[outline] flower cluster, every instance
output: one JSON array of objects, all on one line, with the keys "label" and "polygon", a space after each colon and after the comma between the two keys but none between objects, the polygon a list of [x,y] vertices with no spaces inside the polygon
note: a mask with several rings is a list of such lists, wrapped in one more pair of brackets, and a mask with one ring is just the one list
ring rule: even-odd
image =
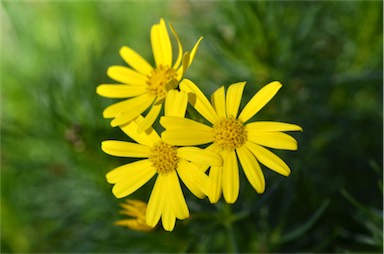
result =
[{"label": "flower cluster", "polygon": [[[271,82],[256,93],[239,113],[243,92],[246,82],[241,82],[230,85],[226,92],[223,86],[214,92],[209,101],[200,89],[190,80],[182,78],[192,62],[202,38],[199,39],[191,51],[184,52],[179,37],[171,25],[169,25],[178,45],[178,55],[174,64],[170,37],[165,23],[163,19],[151,27],[151,41],[155,64],[155,68],[128,46],[120,49],[120,55],[130,67],[113,66],[108,69],[107,75],[121,84],[103,84],[97,87],[97,93],[105,97],[126,99],[106,108],[103,113],[105,118],[113,118],[110,125],[117,126],[135,142],[111,140],[103,141],[101,147],[105,153],[115,156],[137,158],[135,161],[118,167],[107,173],[106,178],[109,183],[114,184],[112,191],[117,198],[127,197],[156,176],[155,183],[146,208],[142,203],[128,201],[125,207],[129,214],[137,219],[118,221],[118,225],[125,225],[134,229],[147,231],[157,225],[160,219],[165,230],[172,231],[175,226],[176,218],[181,220],[189,217],[189,210],[181,188],[180,181],[197,197],[201,199],[207,197],[212,204],[218,202],[223,194],[225,202],[233,204],[239,197],[239,162],[246,177],[257,193],[263,193],[265,189],[265,180],[260,163],[281,175],[287,176],[291,173],[288,165],[280,158],[266,148],[297,150],[297,141],[284,131],[303,131],[300,126],[293,124],[267,121],[249,122],[274,96],[282,86],[278,81]],[[208,125],[185,117],[188,103],[208,121]],[[152,126],[158,120],[165,129],[160,135]]]}]

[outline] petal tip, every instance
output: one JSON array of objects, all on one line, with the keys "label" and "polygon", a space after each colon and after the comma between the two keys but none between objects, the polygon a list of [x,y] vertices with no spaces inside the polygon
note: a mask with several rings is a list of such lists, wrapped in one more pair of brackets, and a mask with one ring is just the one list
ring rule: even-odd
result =
[{"label": "petal tip", "polygon": [[261,189],[255,191],[259,194],[263,194],[265,191],[265,186]]},{"label": "petal tip", "polygon": [[236,199],[232,198],[230,199],[225,199],[225,201],[229,204],[234,204],[236,202],[237,198]]},{"label": "petal tip", "polygon": [[125,55],[124,54],[128,49],[128,47],[126,46],[122,46],[119,51],[120,56],[121,55]]},{"label": "petal tip", "polygon": [[116,118],[110,122],[110,126],[112,127],[116,127],[119,125],[116,121],[115,122]]},{"label": "petal tip", "polygon": [[212,204],[216,204],[220,198],[213,198],[212,196],[208,196],[209,202]]},{"label": "petal tip", "polygon": [[277,81],[273,81],[269,84],[272,84],[279,87],[283,87],[282,86],[281,82]]},{"label": "petal tip", "polygon": [[291,171],[289,168],[287,169],[283,172],[281,172],[281,176],[282,175],[286,177],[288,177],[291,173]]},{"label": "petal tip", "polygon": [[106,118],[113,118],[114,116],[110,114],[108,110],[106,108],[103,112],[103,117]]},{"label": "petal tip", "polygon": [[115,197],[119,199],[125,197],[121,192],[116,191],[116,185],[112,188],[112,192]]},{"label": "petal tip", "polygon": [[111,180],[110,173],[109,171],[105,176],[106,179],[108,183],[113,184],[115,183]]},{"label": "petal tip", "polygon": [[98,92],[100,91],[100,86],[102,85],[100,85],[96,87],[96,92],[98,95],[102,95]]}]

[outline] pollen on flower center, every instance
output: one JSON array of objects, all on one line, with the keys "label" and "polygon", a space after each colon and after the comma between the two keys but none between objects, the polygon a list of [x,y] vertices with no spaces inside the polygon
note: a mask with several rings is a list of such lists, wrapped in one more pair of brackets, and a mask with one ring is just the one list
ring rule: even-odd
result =
[{"label": "pollen on flower center", "polygon": [[160,174],[166,174],[176,170],[179,160],[177,153],[176,147],[167,144],[163,142],[159,142],[153,146],[152,150],[150,154],[149,159],[151,162],[154,168],[156,168],[157,172]]},{"label": "pollen on flower center", "polygon": [[154,69],[153,69],[151,73],[148,77],[147,84],[147,90],[154,95],[158,97],[165,97],[166,95],[165,84],[171,80],[172,79],[177,77],[177,74],[175,70],[167,66],[166,66],[161,65]]},{"label": "pollen on flower center", "polygon": [[217,122],[213,126],[213,138],[215,143],[219,145],[220,148],[228,150],[233,150],[239,147],[244,144],[247,139],[247,133],[245,127],[241,121],[232,117],[228,117],[230,118],[225,118]]}]

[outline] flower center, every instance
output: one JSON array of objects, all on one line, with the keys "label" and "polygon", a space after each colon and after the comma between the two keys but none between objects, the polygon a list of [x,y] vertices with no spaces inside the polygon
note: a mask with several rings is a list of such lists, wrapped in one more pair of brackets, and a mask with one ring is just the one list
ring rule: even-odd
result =
[{"label": "flower center", "polygon": [[152,163],[153,167],[155,167],[158,173],[161,174],[167,174],[171,172],[176,170],[178,165],[179,159],[177,156],[177,152],[176,147],[167,144],[161,141],[160,142],[154,145],[150,154],[149,159]]},{"label": "flower center", "polygon": [[247,139],[247,133],[245,127],[241,121],[232,117],[228,117],[230,118],[225,118],[217,122],[213,126],[213,138],[215,143],[219,145],[220,148],[228,150],[233,150],[239,147],[244,144]]},{"label": "flower center", "polygon": [[152,70],[151,74],[148,76],[147,85],[147,90],[154,95],[161,98],[166,96],[166,92],[165,85],[166,84],[172,79],[176,78],[177,74],[175,70],[166,66],[161,65],[156,68]]}]

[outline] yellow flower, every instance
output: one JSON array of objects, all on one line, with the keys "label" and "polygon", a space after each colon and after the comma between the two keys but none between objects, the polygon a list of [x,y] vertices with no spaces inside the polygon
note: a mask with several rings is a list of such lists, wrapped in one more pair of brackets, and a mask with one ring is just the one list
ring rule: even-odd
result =
[{"label": "yellow flower", "polygon": [[[222,159],[217,153],[210,151],[194,147],[176,147],[164,142],[152,127],[149,128],[144,132],[138,134],[137,129],[144,120],[140,115],[139,117],[127,124],[119,127],[137,143],[111,140],[102,142],[102,150],[108,154],[116,156],[126,157],[141,158],[142,159],[118,167],[107,173],[106,178],[109,183],[115,184],[112,190],[113,194],[118,198],[126,197],[137,190],[157,174],[157,178],[150,197],[146,213],[146,223],[150,226],[154,227],[158,222],[161,216],[164,229],[168,231],[172,231],[174,227],[176,219],[184,219],[189,217],[189,211],[180,186],[179,177],[189,190],[196,196],[203,199],[207,194],[208,176],[195,165],[194,163],[210,166],[218,166],[222,165]],[[179,118],[184,117],[188,101],[187,93],[170,90],[167,95],[165,102],[165,115],[172,116]]]},{"label": "yellow flower", "polygon": [[[190,119],[165,116],[161,118],[160,122],[166,129],[162,134],[162,139],[166,142],[173,145],[197,145],[213,143],[205,149],[220,153],[224,161],[222,166],[212,166],[209,172],[210,180],[209,192],[208,196],[211,203],[217,202],[220,198],[222,191],[226,202],[233,203],[237,200],[239,192],[239,175],[237,157],[240,162],[247,179],[258,193],[263,193],[265,189],[265,180],[259,162],[278,173],[285,176],[290,175],[290,170],[285,162],[265,147],[289,150],[297,150],[297,140],[282,131],[302,131],[301,126],[285,123],[264,121],[245,123],[263,108],[274,96],[282,85],[276,81],[265,86],[252,97],[239,115],[238,113],[245,82],[234,83],[229,87],[226,95],[223,87],[216,90],[211,97],[212,105],[197,86],[189,80],[185,79],[180,83],[180,89],[189,94],[189,101],[202,116],[210,122],[211,127]],[[208,166],[201,170],[207,170]]]},{"label": "yellow flower", "polygon": [[126,199],[125,203],[121,203],[120,206],[124,209],[118,213],[126,215],[131,217],[130,218],[117,221],[113,224],[120,226],[124,226],[137,231],[143,231],[148,232],[153,230],[154,228],[146,224],[145,219],[145,215],[147,207],[147,203],[137,200]]},{"label": "yellow flower", "polygon": [[150,127],[157,118],[161,110],[164,99],[168,91],[177,87],[179,82],[187,69],[191,64],[193,60],[200,42],[202,38],[199,39],[190,53],[188,52],[183,53],[183,49],[177,34],[171,25],[170,26],[178,45],[178,57],[172,65],[172,47],[169,35],[164,21],[162,18],[159,23],[152,26],[151,31],[151,42],[156,67],[152,67],[148,62],[132,49],[125,46],[121,48],[120,55],[131,68],[120,66],[111,66],[107,72],[108,76],[121,84],[102,84],[97,87],[97,93],[102,96],[110,98],[128,98],[125,100],[114,104],[106,108],[103,113],[104,118],[115,118],[110,122],[113,127],[122,125],[131,121],[148,109],[151,108],[144,119],[141,123],[138,131],[141,132]]}]

